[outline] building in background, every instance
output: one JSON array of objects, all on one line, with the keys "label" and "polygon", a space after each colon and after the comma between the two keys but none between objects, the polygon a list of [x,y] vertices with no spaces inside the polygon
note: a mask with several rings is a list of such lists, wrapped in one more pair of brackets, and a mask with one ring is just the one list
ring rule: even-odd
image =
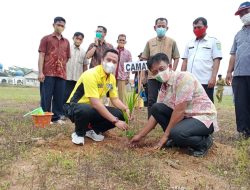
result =
[{"label": "building in background", "polygon": [[16,67],[17,66],[9,67],[8,71],[3,69],[3,64],[0,63],[0,84],[3,85],[22,85],[26,86],[39,87],[38,74],[38,72],[31,69]]},{"label": "building in background", "polygon": [[39,87],[39,83],[40,84],[38,80],[38,71],[31,71],[27,73],[24,75],[24,85],[27,86]]}]

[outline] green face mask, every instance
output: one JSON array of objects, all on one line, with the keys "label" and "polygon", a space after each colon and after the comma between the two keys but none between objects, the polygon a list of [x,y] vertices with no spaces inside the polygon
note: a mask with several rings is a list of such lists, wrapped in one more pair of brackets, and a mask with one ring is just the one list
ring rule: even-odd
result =
[{"label": "green face mask", "polygon": [[158,74],[160,73],[158,73],[155,78],[156,80],[162,83],[163,83],[162,77]]},{"label": "green face mask", "polygon": [[169,79],[171,76],[172,72],[173,71],[169,69],[169,66],[167,69],[158,73],[155,77],[156,80],[162,83],[166,83]]},{"label": "green face mask", "polygon": [[101,39],[102,37],[102,33],[100,32],[96,32],[96,38]]}]

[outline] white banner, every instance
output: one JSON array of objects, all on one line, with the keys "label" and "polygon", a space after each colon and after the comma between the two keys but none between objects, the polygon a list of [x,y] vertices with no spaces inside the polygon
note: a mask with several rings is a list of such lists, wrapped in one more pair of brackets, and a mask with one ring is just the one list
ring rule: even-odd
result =
[{"label": "white banner", "polygon": [[148,70],[146,63],[148,61],[139,61],[135,62],[128,62],[124,63],[124,71],[127,72],[139,71],[143,71]]}]

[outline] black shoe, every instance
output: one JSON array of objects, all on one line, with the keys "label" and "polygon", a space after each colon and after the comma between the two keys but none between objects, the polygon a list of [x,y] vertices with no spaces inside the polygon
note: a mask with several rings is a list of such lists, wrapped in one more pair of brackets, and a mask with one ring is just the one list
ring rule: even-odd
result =
[{"label": "black shoe", "polygon": [[207,153],[209,149],[210,149],[213,144],[213,140],[211,136],[210,135],[207,137],[207,141],[205,146],[199,149],[188,148],[189,154],[195,157],[204,157]]},{"label": "black shoe", "polygon": [[176,143],[171,139],[167,140],[167,141],[165,145],[165,148],[170,148],[177,147]]}]

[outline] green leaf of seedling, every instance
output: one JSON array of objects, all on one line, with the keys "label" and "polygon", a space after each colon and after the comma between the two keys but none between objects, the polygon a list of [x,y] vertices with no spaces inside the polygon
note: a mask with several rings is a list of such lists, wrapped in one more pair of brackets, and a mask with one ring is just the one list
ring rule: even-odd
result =
[{"label": "green leaf of seedling", "polygon": [[124,111],[123,112],[123,116],[125,120],[125,121],[128,125],[129,122],[127,113]]},{"label": "green leaf of seedling", "polygon": [[126,133],[126,137],[128,137],[129,139],[133,139],[132,138],[135,134],[136,133],[132,130],[127,130]]}]

